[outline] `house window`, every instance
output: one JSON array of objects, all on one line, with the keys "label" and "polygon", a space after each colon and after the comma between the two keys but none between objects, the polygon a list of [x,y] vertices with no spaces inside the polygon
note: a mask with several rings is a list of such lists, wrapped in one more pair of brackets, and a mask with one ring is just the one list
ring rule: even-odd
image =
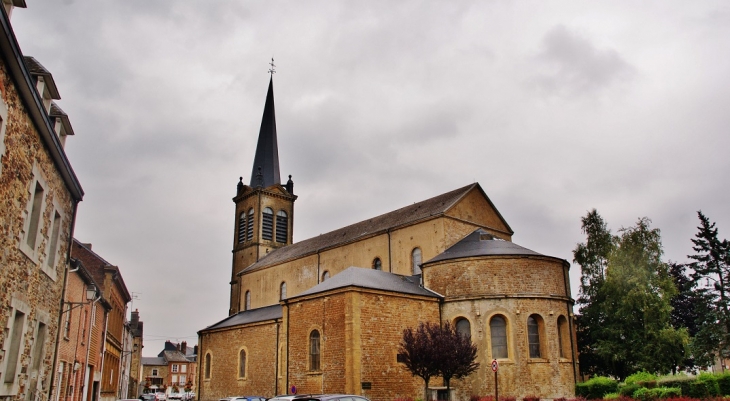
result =
[{"label": "house window", "polygon": [[65,312],[66,316],[65,317],[63,329],[63,333],[64,339],[68,340],[70,336],[71,324],[71,316],[72,312],[70,309]]},{"label": "house window", "polygon": [[25,242],[32,252],[35,252],[38,237],[40,232],[41,220],[41,215],[43,204],[45,191],[40,182],[36,181],[34,183],[34,188],[30,204],[30,212],[28,216],[29,220],[25,238]]},{"label": "house window", "polygon": [[206,354],[205,359],[205,377],[206,379],[210,379],[211,377],[211,356],[210,354]]},{"label": "house window", "polygon": [[245,295],[245,299],[244,310],[250,310],[251,308],[251,296],[250,291],[246,291]]},{"label": "house window", "polygon": [[184,364],[180,366],[181,370],[179,370],[183,373],[186,373],[187,369],[186,370],[187,366],[187,365]]},{"label": "house window", "polygon": [[177,384],[178,380],[178,376],[176,375],[172,375],[172,379],[171,380],[173,384]]},{"label": "house window", "polygon": [[283,243],[287,243],[288,233],[288,218],[287,213],[281,210],[277,212],[276,221],[276,242]]},{"label": "house window", "polygon": [[310,339],[309,353],[310,367],[310,371],[320,371],[320,336],[319,331],[315,330],[310,333],[309,341]]},{"label": "house window", "polygon": [[[179,366],[176,364],[172,364],[171,368],[173,373],[177,373],[179,369]],[[173,381],[175,381],[174,379]]]},{"label": "house window", "polygon": [[325,271],[322,275],[322,282],[323,282],[328,279],[330,278],[330,274],[329,271]]},{"label": "house window", "polygon": [[9,384],[14,383],[16,378],[18,365],[20,361],[20,357],[21,345],[23,341],[23,336],[25,320],[25,314],[19,310],[15,310],[12,329],[11,330],[10,346],[7,352],[5,359],[6,363],[5,370],[3,377],[4,383]]},{"label": "house window", "polygon": [[382,270],[382,263],[380,259],[381,258],[376,257],[373,261],[372,265],[373,269],[378,270]]},{"label": "house window", "polygon": [[262,240],[272,240],[273,236],[273,210],[268,207],[264,209],[262,216]]},{"label": "house window", "polygon": [[284,282],[282,282],[280,286],[280,300],[282,300],[286,298],[287,296],[287,292],[286,283]]},{"label": "house window", "polygon": [[541,358],[541,338],[540,331],[541,333],[542,320],[539,315],[530,315],[527,320],[528,341],[529,355],[530,358]]},{"label": "house window", "polygon": [[246,216],[247,218],[246,212],[241,212],[239,216],[237,235],[237,241],[239,244],[244,242],[246,235]]},{"label": "house window", "polygon": [[239,378],[245,378],[246,376],[246,351],[242,349],[239,353]]},{"label": "house window", "polygon": [[471,332],[470,325],[469,321],[465,318],[459,318],[456,322],[455,326],[456,330],[457,333],[462,336],[469,338],[471,338]]},{"label": "house window", "polygon": [[253,236],[253,231],[254,227],[253,223],[254,215],[254,210],[252,207],[248,212],[248,216],[246,226],[246,240],[248,241],[252,240]]},{"label": "house window", "polygon": [[158,369],[152,369],[152,376],[156,376],[154,377],[158,376]]},{"label": "house window", "polygon": [[[4,101],[0,98],[0,162],[5,153],[5,144],[4,140],[8,118],[8,113],[7,106]],[[2,171],[2,163],[0,163],[0,174]]]},{"label": "house window", "polygon": [[180,375],[179,380],[179,384],[181,385],[185,385],[186,381],[186,375]]},{"label": "house window", "polygon": [[500,315],[496,315],[490,319],[490,331],[492,351],[492,356],[494,359],[501,358],[508,358],[508,353],[507,332],[506,321],[504,317]]},{"label": "house window", "polygon": [[53,215],[53,220],[51,232],[51,236],[49,249],[47,255],[47,266],[53,271],[55,266],[56,258],[58,251],[58,241],[60,236],[61,216],[56,209]]},{"label": "house window", "polygon": [[422,253],[420,248],[417,247],[413,249],[412,254],[412,269],[413,275],[417,275],[421,274],[421,270],[420,266],[422,262]]},{"label": "house window", "polygon": [[567,319],[563,316],[559,316],[557,321],[558,331],[558,338],[559,358],[568,358],[570,346],[569,339],[570,337]]},{"label": "house window", "polygon": [[36,336],[33,343],[31,369],[31,374],[37,375],[41,367],[41,362],[43,361],[44,351],[45,341],[46,343],[47,328],[46,324],[39,322],[38,323]]}]

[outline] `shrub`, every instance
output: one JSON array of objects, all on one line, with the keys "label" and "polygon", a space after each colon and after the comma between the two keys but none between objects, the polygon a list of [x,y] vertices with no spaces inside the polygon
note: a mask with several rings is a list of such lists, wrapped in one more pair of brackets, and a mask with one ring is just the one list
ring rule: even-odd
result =
[{"label": "shrub", "polygon": [[609,393],[604,395],[603,398],[605,400],[614,400],[619,398],[620,397],[620,393],[616,392],[617,393]]},{"label": "shrub", "polygon": [[675,397],[681,396],[681,390],[678,388],[673,388],[659,387],[650,389],[641,387],[634,393],[633,398],[644,401],[650,401]]},{"label": "shrub", "polygon": [[540,401],[540,398],[537,396],[532,395],[528,395],[528,396],[523,397],[523,401]]},{"label": "shrub", "polygon": [[629,376],[624,380],[625,384],[632,384],[640,382],[656,381],[657,376],[646,371],[641,371],[633,374]]},{"label": "shrub", "polygon": [[512,396],[500,396],[499,399],[499,401],[516,401],[516,397]]},{"label": "shrub", "polygon": [[730,372],[727,372],[716,376],[716,380],[719,388],[719,394],[723,396],[730,396]]},{"label": "shrub", "polygon": [[591,379],[583,383],[577,383],[575,390],[576,396],[583,397],[587,399],[601,399],[605,394],[617,392],[618,390],[618,383],[611,378],[598,376]]},{"label": "shrub", "polygon": [[670,376],[662,378],[657,382],[660,387],[669,387],[680,388],[683,395],[688,396],[690,395],[690,385],[698,379],[684,375],[677,375],[675,376]]},{"label": "shrub", "polygon": [[717,379],[714,375],[702,373],[698,376],[696,380],[690,383],[689,386],[687,395],[693,398],[704,399],[717,396],[720,393]]},{"label": "shrub", "polygon": [[630,383],[632,384],[626,384],[620,387],[619,390],[619,394],[623,396],[629,397],[633,397],[633,395],[641,386],[635,383]]},{"label": "shrub", "polygon": [[471,395],[469,401],[479,401],[481,397],[477,395]]}]

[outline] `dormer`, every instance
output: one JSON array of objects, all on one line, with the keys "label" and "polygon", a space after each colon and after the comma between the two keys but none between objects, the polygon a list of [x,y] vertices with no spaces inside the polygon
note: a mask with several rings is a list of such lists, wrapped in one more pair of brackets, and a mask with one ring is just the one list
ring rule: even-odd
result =
[{"label": "dormer", "polygon": [[66,137],[70,135],[74,135],[74,132],[67,114],[54,102],[51,102],[49,117],[53,128],[60,141],[62,146],[65,148]]},{"label": "dormer", "polygon": [[50,113],[50,109],[52,100],[58,100],[61,98],[54,80],[51,73],[46,69],[34,58],[30,56],[24,56],[26,66],[34,81],[36,88],[42,99],[44,107],[47,113]]},{"label": "dormer", "polygon": [[8,19],[10,19],[12,12],[12,11],[15,7],[26,8],[27,6],[25,0],[2,0],[3,6],[7,15],[8,15]]}]

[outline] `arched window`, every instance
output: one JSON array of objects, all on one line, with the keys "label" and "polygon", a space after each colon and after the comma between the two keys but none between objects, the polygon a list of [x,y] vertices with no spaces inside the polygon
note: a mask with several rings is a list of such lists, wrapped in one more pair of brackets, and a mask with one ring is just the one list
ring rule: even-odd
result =
[{"label": "arched window", "polygon": [[372,267],[376,270],[382,270],[382,263],[380,259],[376,257],[373,261]]},{"label": "arched window", "polygon": [[252,240],[253,236],[253,231],[254,227],[253,223],[254,215],[254,209],[253,208],[249,209],[248,214],[246,226],[246,240],[248,241]]},{"label": "arched window", "polygon": [[541,358],[541,333],[542,320],[539,315],[530,315],[527,320],[528,341],[529,355],[530,358]]},{"label": "arched window", "polygon": [[239,244],[244,242],[246,234],[246,217],[247,217],[245,212],[241,212],[239,216],[237,235],[237,241]]},{"label": "arched window", "polygon": [[244,310],[250,310],[251,308],[251,296],[250,291],[246,291],[245,295],[245,299]]},{"label": "arched window", "polygon": [[559,356],[561,358],[568,358],[570,354],[570,337],[567,319],[562,315],[558,317],[557,324],[558,328]]},{"label": "arched window", "polygon": [[421,274],[421,270],[420,266],[422,262],[422,253],[420,248],[417,247],[413,249],[412,254],[412,269],[413,275],[417,275]]},{"label": "arched window", "polygon": [[329,271],[325,271],[322,275],[322,279],[321,281],[323,282],[328,279],[330,278],[330,274]]},{"label": "arched window", "polygon": [[457,334],[464,336],[468,338],[471,338],[471,330],[469,321],[465,318],[459,318],[456,322],[455,326]]},{"label": "arched window", "polygon": [[239,378],[245,378],[246,376],[246,351],[242,349],[239,353]]},{"label": "arched window", "polygon": [[492,356],[494,359],[501,358],[508,358],[507,330],[505,317],[499,315],[493,316],[490,321],[490,332],[492,348]]},{"label": "arched window", "polygon": [[206,379],[210,379],[211,377],[211,356],[208,352],[205,357],[205,377]]},{"label": "arched window", "polygon": [[286,283],[284,282],[282,282],[280,286],[280,300],[282,300],[286,298],[287,296],[287,292]]},{"label": "arched window", "polygon": [[319,331],[315,330],[310,333],[310,345],[309,349],[310,363],[310,371],[320,371],[320,336]]},{"label": "arched window", "polygon": [[263,211],[262,218],[262,240],[272,240],[273,236],[273,210],[267,206]]},{"label": "arched window", "polygon": [[287,213],[281,210],[277,212],[276,221],[276,242],[283,243],[287,243],[288,233],[288,218]]}]

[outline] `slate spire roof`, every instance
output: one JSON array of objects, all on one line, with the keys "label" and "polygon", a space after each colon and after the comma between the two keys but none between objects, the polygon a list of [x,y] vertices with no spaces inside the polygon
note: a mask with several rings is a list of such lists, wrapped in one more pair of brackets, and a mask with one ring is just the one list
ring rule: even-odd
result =
[{"label": "slate spire roof", "polygon": [[255,188],[260,186],[264,188],[281,183],[280,178],[278,150],[273,87],[273,75],[270,80],[257,145],[251,176],[250,186]]}]

